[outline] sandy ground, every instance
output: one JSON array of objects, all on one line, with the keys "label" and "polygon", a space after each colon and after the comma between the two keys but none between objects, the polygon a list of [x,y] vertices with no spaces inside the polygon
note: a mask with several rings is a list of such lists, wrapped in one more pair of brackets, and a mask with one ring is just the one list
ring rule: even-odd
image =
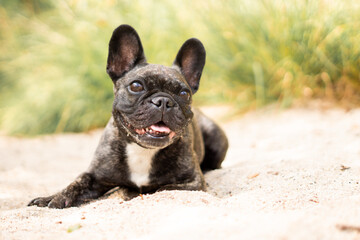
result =
[{"label": "sandy ground", "polygon": [[106,199],[96,201],[81,207],[62,210],[25,206],[33,197],[49,195],[63,188],[88,166],[100,136],[101,130],[83,134],[63,134],[29,139],[0,136],[0,239],[203,239],[360,239],[360,108],[349,111],[334,108],[326,109],[313,108],[297,108],[281,111],[275,109],[249,113],[242,117],[226,121],[220,118],[229,108],[223,109],[211,108],[204,111],[217,119],[226,131],[230,141],[230,148],[222,169],[207,173],[208,192],[168,191],[138,197],[130,201],[125,202],[116,194]]}]

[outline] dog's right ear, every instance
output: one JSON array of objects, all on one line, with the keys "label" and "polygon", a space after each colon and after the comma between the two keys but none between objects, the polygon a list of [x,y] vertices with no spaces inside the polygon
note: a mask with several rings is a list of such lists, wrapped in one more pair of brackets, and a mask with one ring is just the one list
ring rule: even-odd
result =
[{"label": "dog's right ear", "polygon": [[107,72],[112,80],[114,82],[124,75],[125,73],[129,71],[133,68],[138,64],[147,62],[146,60],[140,38],[135,29],[128,25],[121,25],[115,29],[110,40],[109,45],[109,50],[107,62]]}]

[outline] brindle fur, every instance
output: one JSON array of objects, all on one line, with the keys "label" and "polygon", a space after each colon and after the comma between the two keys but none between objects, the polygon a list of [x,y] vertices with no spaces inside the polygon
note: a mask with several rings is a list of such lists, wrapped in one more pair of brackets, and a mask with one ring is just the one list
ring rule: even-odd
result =
[{"label": "brindle fur", "polygon": [[[106,127],[89,168],[67,187],[58,193],[48,197],[35,198],[28,204],[42,207],[61,208],[76,206],[100,197],[115,187],[127,188],[130,192],[151,193],[156,191],[177,189],[182,190],[206,190],[206,185],[203,174],[204,171],[220,168],[228,147],[227,139],[224,133],[217,125],[198,110],[191,108],[191,99],[185,101],[179,97],[179,92],[185,90],[193,94],[197,91],[202,70],[205,63],[205,49],[198,39],[190,39],[184,43],[171,67],[146,63],[145,57],[139,36],[133,28],[127,25],[120,25],[114,32],[109,44],[109,53],[107,71],[114,84],[114,95],[113,114]],[[139,187],[131,180],[131,174],[127,162],[128,158],[126,150],[126,145],[135,143],[146,148],[154,148],[158,149],[152,160],[148,184]],[[129,129],[128,125],[138,128],[144,128],[161,120],[175,133],[175,137],[161,140],[137,135]],[[145,87],[144,93],[139,94],[130,93],[127,86],[135,80],[141,81]],[[152,99],[159,96],[172,103],[171,108],[159,108],[152,103]]]}]

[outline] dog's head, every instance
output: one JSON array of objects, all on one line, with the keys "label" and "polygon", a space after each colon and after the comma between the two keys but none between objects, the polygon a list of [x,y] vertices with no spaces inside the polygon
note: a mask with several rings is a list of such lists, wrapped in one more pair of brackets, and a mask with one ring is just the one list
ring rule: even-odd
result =
[{"label": "dog's head", "polygon": [[190,123],[193,116],[191,108],[192,95],[197,91],[201,75],[205,62],[205,50],[202,44],[199,40],[193,38],[186,41],[180,49],[171,67],[147,63],[139,36],[135,30],[129,25],[122,25],[115,29],[109,43],[109,51],[107,63],[107,71],[114,84],[114,91],[115,97],[113,105],[113,116],[117,127],[125,130],[127,134],[133,141],[142,146],[148,148],[163,148],[169,145],[176,139],[182,135],[186,126]]}]

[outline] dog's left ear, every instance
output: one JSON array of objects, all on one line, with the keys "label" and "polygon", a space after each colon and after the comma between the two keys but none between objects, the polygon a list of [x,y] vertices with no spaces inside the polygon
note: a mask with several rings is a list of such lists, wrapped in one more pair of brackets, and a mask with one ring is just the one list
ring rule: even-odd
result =
[{"label": "dog's left ear", "polygon": [[109,45],[109,50],[107,62],[107,72],[112,80],[114,82],[121,77],[127,72],[134,68],[138,64],[147,62],[146,60],[140,38],[135,29],[128,25],[124,24],[115,29],[110,40]]},{"label": "dog's left ear", "polygon": [[205,63],[206,53],[205,49],[203,45],[199,40],[195,38],[191,38],[184,43],[180,49],[173,64],[179,67],[186,80],[192,89],[192,93],[195,93],[199,87],[199,83],[203,69]]}]

